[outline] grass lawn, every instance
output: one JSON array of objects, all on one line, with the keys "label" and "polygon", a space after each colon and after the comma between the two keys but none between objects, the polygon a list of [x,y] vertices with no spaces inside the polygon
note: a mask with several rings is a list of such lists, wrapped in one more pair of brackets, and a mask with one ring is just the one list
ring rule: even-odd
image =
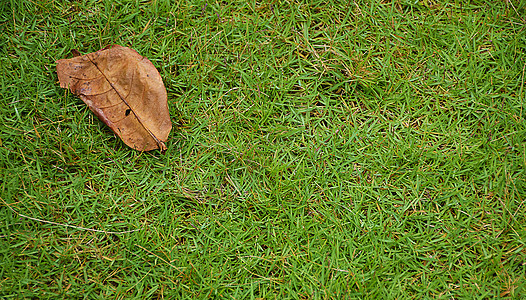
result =
[{"label": "grass lawn", "polygon": [[[351,1],[95,1],[7,0],[0,3],[0,299],[84,298],[89,299],[324,299],[365,298],[404,299],[519,298],[526,293],[526,0],[479,1],[439,0]],[[173,126],[164,155],[158,151],[143,153],[130,149],[90,112],[81,100],[59,86],[54,61],[69,57],[73,48],[84,54],[114,44],[128,46],[149,58],[158,69],[166,85]]]}]

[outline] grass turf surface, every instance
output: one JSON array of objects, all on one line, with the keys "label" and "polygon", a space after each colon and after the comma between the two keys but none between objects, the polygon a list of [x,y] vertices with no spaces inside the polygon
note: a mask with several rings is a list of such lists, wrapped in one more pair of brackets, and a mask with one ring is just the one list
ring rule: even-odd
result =
[{"label": "grass turf surface", "polygon": [[[526,255],[525,201],[526,129],[525,119],[526,1],[358,1],[208,2],[128,1],[11,1],[0,4],[0,119],[0,296],[4,298],[146,298],[323,299],[348,297],[385,298],[513,298],[525,293]],[[76,98],[58,86],[54,61],[68,56],[72,48],[86,54],[113,43],[131,47],[154,62],[165,82],[174,127],[165,154],[136,152],[125,146]],[[137,231],[119,234],[90,231],[83,228],[109,232]]]}]

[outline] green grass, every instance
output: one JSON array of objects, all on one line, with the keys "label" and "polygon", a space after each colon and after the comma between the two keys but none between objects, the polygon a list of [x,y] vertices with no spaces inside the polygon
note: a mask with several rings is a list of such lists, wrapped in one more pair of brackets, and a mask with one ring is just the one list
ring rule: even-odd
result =
[{"label": "green grass", "polygon": [[[519,298],[526,293],[526,86],[526,1],[507,1],[280,1],[266,2],[242,1],[85,1],[13,0],[0,3],[0,297],[7,299],[82,298],[91,299],[158,298],[293,299],[392,298],[403,299]],[[54,63],[76,49],[84,54],[114,43],[133,48],[150,59],[159,70],[167,88],[173,127],[165,152],[139,153],[127,147],[87,109],[81,100],[59,87]],[[91,231],[87,229],[111,232],[137,231],[120,234]]]}]

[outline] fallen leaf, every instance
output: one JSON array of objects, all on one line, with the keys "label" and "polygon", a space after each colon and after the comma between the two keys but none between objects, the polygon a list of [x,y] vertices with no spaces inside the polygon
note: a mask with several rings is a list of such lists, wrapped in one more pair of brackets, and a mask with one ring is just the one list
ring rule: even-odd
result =
[{"label": "fallen leaf", "polygon": [[61,88],[69,88],[71,92],[78,96],[101,121],[111,128],[113,132],[119,136],[126,145],[140,151],[149,151],[155,149],[166,150],[165,144],[172,127],[167,104],[167,94],[160,74],[151,62],[146,58],[138,54],[135,50],[117,45],[112,45],[96,52],[68,59],[57,60],[57,73]]}]

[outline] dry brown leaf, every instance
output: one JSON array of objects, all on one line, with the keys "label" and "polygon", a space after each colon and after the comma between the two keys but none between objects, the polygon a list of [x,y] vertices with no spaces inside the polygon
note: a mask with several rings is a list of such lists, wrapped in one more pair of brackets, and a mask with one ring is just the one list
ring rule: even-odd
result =
[{"label": "dry brown leaf", "polygon": [[98,51],[69,59],[62,59],[57,61],[57,73],[61,88],[69,88],[71,92],[80,97],[83,101],[98,118],[112,129],[129,147],[142,151],[149,151],[155,149],[166,150],[165,142],[172,127],[167,104],[167,94],[161,76],[152,63],[146,58],[138,54],[135,50],[117,45],[113,45]]}]

